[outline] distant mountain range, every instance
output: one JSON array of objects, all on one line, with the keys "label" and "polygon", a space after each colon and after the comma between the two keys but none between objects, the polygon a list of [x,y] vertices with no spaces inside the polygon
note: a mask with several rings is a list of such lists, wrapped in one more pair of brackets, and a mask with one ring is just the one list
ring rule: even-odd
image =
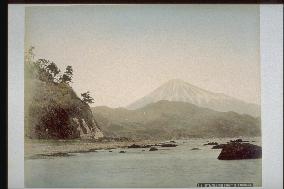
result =
[{"label": "distant mountain range", "polygon": [[[146,106],[133,110],[129,110],[125,108],[118,108],[112,109],[104,106],[92,108],[93,114],[105,136],[118,137],[123,137],[147,139],[164,139],[196,137],[226,137],[249,136],[260,136],[261,131],[260,126],[260,119],[246,114],[242,115],[231,111],[229,112],[222,112],[200,107],[188,102],[182,102],[162,100],[157,102],[151,103],[147,101],[148,97],[144,98]],[[217,95],[178,81],[172,81],[153,92],[149,97],[162,98],[167,98],[172,97],[171,100],[181,100],[185,101],[189,99],[197,103],[204,103],[206,98],[211,104],[213,99],[219,100],[227,98],[217,98]],[[195,95],[195,99],[189,97]],[[183,93],[184,99],[180,98]],[[167,89],[170,94],[165,93]],[[176,94],[172,91],[178,91]],[[143,100],[141,100],[141,105],[142,105]],[[175,96],[177,94],[180,96]]]},{"label": "distant mountain range", "polygon": [[235,98],[228,96],[224,94],[211,92],[200,88],[178,79],[174,79],[167,82],[153,91],[149,94],[127,106],[126,108],[132,110],[144,107],[149,104],[157,102],[161,100],[164,100],[180,102],[187,102],[198,106],[212,109],[218,111],[224,112],[233,111],[242,114],[248,114],[256,117],[260,116],[260,106],[256,104],[250,103],[245,102]]}]

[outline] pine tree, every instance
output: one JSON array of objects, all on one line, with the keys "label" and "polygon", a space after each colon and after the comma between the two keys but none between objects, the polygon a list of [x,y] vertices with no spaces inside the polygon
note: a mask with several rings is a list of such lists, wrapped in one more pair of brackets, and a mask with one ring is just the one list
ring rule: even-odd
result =
[{"label": "pine tree", "polygon": [[82,101],[87,104],[89,104],[94,103],[94,99],[90,96],[90,92],[88,91],[84,93],[81,93]]}]

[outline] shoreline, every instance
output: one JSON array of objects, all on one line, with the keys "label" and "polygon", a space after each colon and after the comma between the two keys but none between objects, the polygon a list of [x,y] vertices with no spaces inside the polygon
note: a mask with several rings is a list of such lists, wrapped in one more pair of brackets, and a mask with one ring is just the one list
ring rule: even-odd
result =
[{"label": "shoreline", "polygon": [[145,145],[154,144],[162,142],[161,140],[152,140],[130,141],[110,141],[100,142],[96,141],[78,140],[29,140],[25,140],[24,159],[37,159],[57,157],[62,157],[73,156],[73,153],[83,153],[96,152],[96,150],[109,150],[119,148],[126,148],[133,144],[141,145]]},{"label": "shoreline", "polygon": [[[44,159],[58,157],[63,157],[74,156],[78,153],[84,153],[97,152],[97,150],[108,150],[120,148],[123,149],[133,144],[143,146],[156,146],[157,144],[164,143],[171,140],[162,139],[156,140],[136,140],[114,141],[97,141],[77,139],[71,140],[57,140],[35,139],[28,139],[26,138],[24,142],[25,146],[24,147],[24,156],[25,160],[30,159]],[[214,138],[207,138],[207,142],[214,141],[218,138],[212,139]],[[253,144],[257,144],[261,146],[261,139],[259,142],[251,141]],[[236,137],[232,138],[226,138],[229,140],[226,142],[231,141],[228,139],[236,139]],[[248,137],[246,137],[239,137],[244,139]],[[251,137],[254,138],[256,137]],[[202,144],[205,145],[207,144]]]}]

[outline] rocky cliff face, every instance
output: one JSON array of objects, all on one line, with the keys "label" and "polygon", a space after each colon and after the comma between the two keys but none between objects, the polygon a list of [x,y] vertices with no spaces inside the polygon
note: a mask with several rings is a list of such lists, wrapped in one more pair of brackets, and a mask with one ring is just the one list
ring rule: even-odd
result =
[{"label": "rocky cliff face", "polygon": [[[34,139],[59,139],[92,138],[97,139],[104,136],[95,120],[89,105],[80,99],[69,84],[65,82],[55,82],[51,74],[55,72],[49,73],[45,66],[40,67],[34,62],[25,62],[25,105],[24,103],[25,111],[25,136]],[[54,68],[57,65],[53,64]],[[51,64],[47,65],[51,67]]]},{"label": "rocky cliff face", "polygon": [[55,139],[94,138],[96,139],[104,136],[103,135],[93,116],[89,106],[81,101],[70,86],[66,84],[47,83],[34,79],[26,79],[25,84],[25,135],[30,138],[45,139]]}]

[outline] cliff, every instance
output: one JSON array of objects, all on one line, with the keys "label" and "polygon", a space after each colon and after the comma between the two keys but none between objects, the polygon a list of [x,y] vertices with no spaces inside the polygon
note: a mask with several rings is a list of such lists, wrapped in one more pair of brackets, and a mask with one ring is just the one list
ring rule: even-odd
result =
[{"label": "cliff", "polygon": [[58,82],[42,79],[44,77],[39,77],[40,72],[35,62],[26,62],[25,65],[25,137],[36,139],[59,139],[92,138],[98,139],[96,138],[104,137],[92,114],[92,112],[88,104],[82,101],[76,94],[72,88],[68,83]]}]

